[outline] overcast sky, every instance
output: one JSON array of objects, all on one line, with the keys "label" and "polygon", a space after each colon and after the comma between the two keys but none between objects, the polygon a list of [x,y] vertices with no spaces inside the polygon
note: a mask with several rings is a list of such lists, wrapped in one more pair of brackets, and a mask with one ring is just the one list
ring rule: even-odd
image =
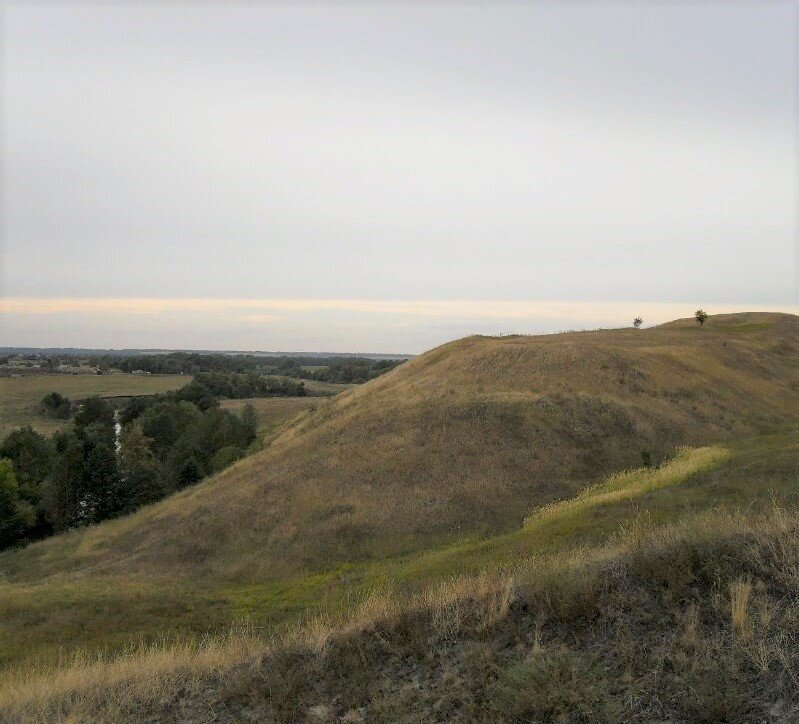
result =
[{"label": "overcast sky", "polygon": [[699,305],[714,311],[772,308],[799,311],[796,258],[796,5],[788,4],[603,5],[582,3],[523,5],[242,5],[225,8],[185,3],[153,5],[5,6],[3,99],[4,146],[3,325],[0,345],[362,350],[415,352],[466,333],[548,330],[626,324],[639,313],[650,323],[690,314]]}]

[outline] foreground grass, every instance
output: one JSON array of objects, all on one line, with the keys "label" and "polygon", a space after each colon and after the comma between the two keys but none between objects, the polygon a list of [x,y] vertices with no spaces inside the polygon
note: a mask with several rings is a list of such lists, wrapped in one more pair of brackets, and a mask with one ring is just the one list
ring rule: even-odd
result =
[{"label": "foreground grass", "polygon": [[[240,622],[275,628],[318,610],[346,610],[354,599],[390,582],[399,589],[411,592],[446,577],[504,566],[534,553],[558,551],[584,542],[601,540],[637,514],[633,502],[647,493],[686,484],[692,477],[729,460],[731,453],[719,447],[685,450],[661,469],[630,471],[591,488],[574,499],[549,506],[529,517],[524,527],[512,533],[483,540],[468,540],[435,548],[419,555],[383,560],[355,561],[313,574],[285,579],[231,583],[216,579],[201,581],[123,578],[93,570],[66,577],[46,577],[42,581],[23,585],[0,582],[0,661],[7,664],[22,660],[42,659],[51,662],[64,651],[78,648],[113,651],[124,647],[132,640],[151,642],[164,636],[190,638]],[[655,497],[649,504],[663,516],[672,512]],[[118,610],[125,609],[125,618],[119,621]],[[126,525],[124,518],[115,524]]]},{"label": "foreground grass", "polygon": [[[569,500],[532,512],[522,529],[503,535],[444,544],[413,556],[354,561],[301,576],[268,580],[209,577],[198,580],[126,577],[93,569],[66,576],[47,576],[37,583],[0,583],[0,661],[7,666],[21,661],[53,662],[62,653],[78,649],[118,651],[133,641],[151,642],[163,638],[190,640],[205,633],[244,623],[276,630],[316,611],[347,610],[353,601],[389,584],[396,589],[409,594],[444,578],[500,569],[532,555],[555,553],[578,546],[598,544],[643,514],[656,525],[711,507],[760,509],[775,497],[794,506],[799,486],[795,473],[799,452],[799,436],[790,432],[745,440],[725,448],[717,446],[683,451],[660,469],[640,469],[617,475]],[[61,544],[82,543],[77,536]],[[126,518],[113,524],[131,525]],[[121,608],[127,613],[121,620],[117,613]]]},{"label": "foreground grass", "polygon": [[644,517],[600,545],[520,559],[502,572],[448,579],[411,596],[390,590],[365,598],[344,615],[319,617],[275,638],[247,629],[189,643],[138,647],[114,658],[76,657],[57,670],[9,672],[0,683],[0,710],[5,721],[106,720],[303,720],[311,710],[320,720],[423,721],[646,721],[667,719],[701,721],[791,720],[798,713],[799,653],[792,641],[799,632],[799,572],[795,559],[799,528],[794,512],[775,505],[761,515],[707,511],[668,525],[654,525]]},{"label": "foreground grass", "polygon": [[[57,718],[69,712],[81,718],[137,718],[139,710],[198,717],[195,698],[256,687],[262,716],[291,719],[319,700],[334,699],[340,686],[350,692],[352,707],[364,707],[375,678],[349,660],[343,670],[329,671],[332,642],[355,637],[371,656],[378,656],[373,631],[389,637],[382,655],[426,661],[442,647],[457,659],[446,664],[464,681],[475,675],[462,659],[476,656],[486,690],[462,712],[463,702],[440,719],[485,716],[510,719],[539,720],[568,712],[579,698],[610,684],[604,654],[584,651],[574,640],[588,633],[557,628],[594,626],[609,584],[602,577],[629,564],[643,550],[680,549],[666,554],[682,565],[735,569],[726,583],[709,577],[692,595],[715,622],[703,640],[701,616],[685,604],[681,587],[696,585],[696,573],[671,572],[672,559],[647,564],[652,578],[640,575],[616,603],[626,611],[641,607],[649,625],[677,625],[683,615],[697,637],[692,687],[717,657],[751,656],[754,650],[732,646],[725,612],[736,600],[734,632],[763,627],[760,619],[748,619],[755,596],[758,607],[776,605],[773,591],[761,601],[762,585],[738,568],[750,549],[789,544],[798,488],[799,435],[790,431],[720,446],[684,450],[660,468],[635,470],[616,475],[570,499],[532,511],[519,531],[485,540],[465,540],[412,557],[356,562],[298,579],[191,590],[170,589],[162,582],[103,596],[94,588],[81,591],[81,582],[5,590],[3,650],[15,640],[26,665],[10,667],[0,688],[0,708],[20,717]],[[46,642],[65,638],[65,620],[50,616],[51,630],[35,622],[55,611],[80,611],[87,605],[94,607],[73,619],[79,651],[56,660]],[[376,699],[373,719],[393,719],[430,705],[394,691]],[[496,644],[494,626],[505,627],[513,618],[520,651]],[[633,657],[641,636],[655,635],[640,620],[626,632],[626,656]],[[591,696],[585,719],[621,716],[621,710],[601,708]],[[760,655],[786,657],[771,620],[768,636],[776,637]],[[274,681],[274,657],[295,667]],[[326,682],[319,693],[302,688],[309,675]],[[115,631],[110,619],[123,606],[127,617]],[[203,632],[229,630],[231,625],[243,627],[234,634],[207,636]],[[176,625],[169,630],[151,625],[167,617]],[[492,620],[475,633],[471,619]],[[36,666],[29,656],[31,649],[45,655]],[[183,703],[175,702],[175,690],[186,691]],[[12,611],[8,606],[15,590],[18,597]],[[429,695],[447,688],[439,681]],[[733,546],[722,557],[717,546]],[[85,626],[97,625],[87,639]],[[25,634],[38,629],[38,641]],[[555,680],[555,694],[544,685]],[[441,670],[426,673],[435,679]]]}]

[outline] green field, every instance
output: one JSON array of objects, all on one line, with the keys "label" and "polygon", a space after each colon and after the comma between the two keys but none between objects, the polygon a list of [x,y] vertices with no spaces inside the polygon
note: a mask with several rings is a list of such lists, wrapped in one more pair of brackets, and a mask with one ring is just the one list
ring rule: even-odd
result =
[{"label": "green field", "polygon": [[110,374],[106,375],[34,375],[19,377],[0,377],[0,439],[19,426],[29,425],[43,434],[48,435],[67,425],[69,421],[49,419],[40,413],[40,401],[48,393],[57,392],[74,401],[94,395],[105,396],[128,396],[149,395],[174,390],[190,382],[193,377],[185,375],[153,375]]},{"label": "green field", "polygon": [[239,413],[247,404],[252,405],[258,416],[258,433],[261,438],[274,434],[287,422],[304,412],[314,410],[324,403],[326,399],[336,395],[352,387],[353,385],[304,380],[307,397],[268,397],[221,400],[221,408]]},{"label": "green field", "polygon": [[[94,395],[113,397],[150,395],[175,390],[189,383],[193,377],[189,375],[136,375],[123,373],[102,375],[29,375],[18,377],[0,377],[0,440],[17,427],[29,425],[46,436],[68,425],[69,421],[49,418],[41,413],[40,402],[45,395],[55,391],[74,401]],[[284,421],[301,411],[315,408],[324,397],[332,396],[349,389],[351,385],[312,381],[304,381],[308,396],[304,398],[262,398],[250,400],[259,414],[261,431],[265,434],[273,431]],[[223,403],[224,408],[237,410],[244,406],[246,401],[230,400]]]}]

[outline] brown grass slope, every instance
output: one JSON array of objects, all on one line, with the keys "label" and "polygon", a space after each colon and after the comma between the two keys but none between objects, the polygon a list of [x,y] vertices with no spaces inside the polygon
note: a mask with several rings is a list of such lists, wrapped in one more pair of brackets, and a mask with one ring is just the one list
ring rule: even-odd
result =
[{"label": "brown grass slope", "polygon": [[247,630],[187,645],[143,647],[107,661],[80,657],[59,671],[23,671],[0,681],[0,721],[161,722],[637,722],[795,722],[799,716],[799,649],[794,645],[799,628],[799,575],[795,554],[799,537],[796,512],[776,506],[759,515],[707,511],[664,526],[651,526],[645,517],[600,545],[526,559],[495,573],[447,580],[411,598],[374,594],[337,621],[319,620],[268,641]]},{"label": "brown grass slope", "polygon": [[79,572],[82,578],[116,575],[239,582],[271,579],[328,567],[342,561],[408,552],[450,539],[517,529],[532,506],[568,496],[610,471],[639,465],[643,449],[660,458],[680,444],[693,444],[767,430],[799,418],[799,316],[772,314],[740,314],[712,317],[702,329],[688,319],[645,330],[622,329],[540,336],[470,337],[434,349],[373,382],[344,393],[298,419],[265,450],[200,485],[124,519],[46,541],[0,558],[0,568],[8,582],[42,581]]}]

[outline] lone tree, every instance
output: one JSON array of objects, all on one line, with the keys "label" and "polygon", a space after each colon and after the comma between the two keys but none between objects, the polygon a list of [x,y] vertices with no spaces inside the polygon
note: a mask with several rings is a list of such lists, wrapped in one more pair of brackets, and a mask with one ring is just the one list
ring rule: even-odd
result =
[{"label": "lone tree", "polygon": [[643,323],[643,319],[640,317],[636,317],[633,322],[633,326],[637,329],[639,329]]},{"label": "lone tree", "polygon": [[695,313],[695,318],[701,327],[709,316],[703,309],[698,309]]}]

